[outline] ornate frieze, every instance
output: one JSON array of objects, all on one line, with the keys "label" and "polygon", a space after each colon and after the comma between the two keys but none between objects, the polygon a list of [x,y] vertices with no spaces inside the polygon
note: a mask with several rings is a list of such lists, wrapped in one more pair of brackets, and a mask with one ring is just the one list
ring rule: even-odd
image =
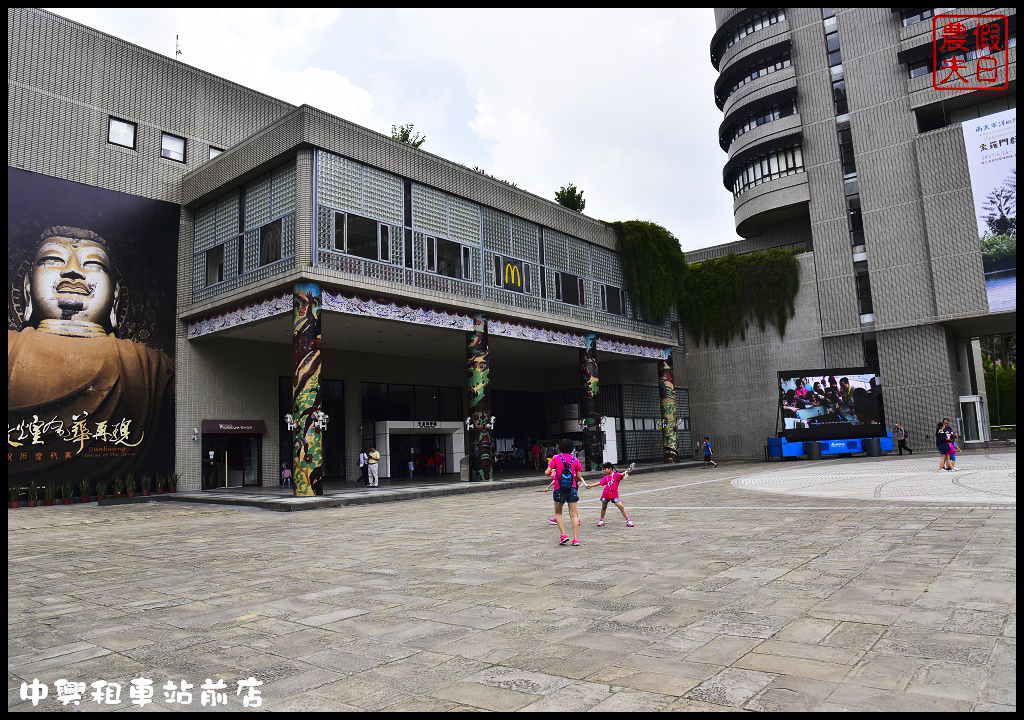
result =
[{"label": "ornate frieze", "polygon": [[254,302],[232,310],[203,318],[188,324],[188,335],[190,339],[229,329],[275,316],[292,312],[293,298],[291,292],[279,296]]}]

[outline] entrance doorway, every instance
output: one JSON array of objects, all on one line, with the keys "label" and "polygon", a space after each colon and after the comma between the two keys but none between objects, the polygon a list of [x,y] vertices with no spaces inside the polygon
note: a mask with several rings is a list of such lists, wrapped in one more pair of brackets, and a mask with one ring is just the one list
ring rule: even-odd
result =
[{"label": "entrance doorway", "polygon": [[203,476],[203,490],[230,487],[261,486],[261,468],[262,436],[254,434],[204,434],[202,438]]},{"label": "entrance doorway", "polygon": [[[392,434],[390,440],[391,457],[394,464],[393,477],[408,477],[408,462],[411,457],[414,462],[414,475],[419,476],[434,476],[450,472],[445,468],[448,464],[445,448],[445,436],[438,434]],[[437,454],[440,450],[443,461],[439,470],[437,464]]]}]

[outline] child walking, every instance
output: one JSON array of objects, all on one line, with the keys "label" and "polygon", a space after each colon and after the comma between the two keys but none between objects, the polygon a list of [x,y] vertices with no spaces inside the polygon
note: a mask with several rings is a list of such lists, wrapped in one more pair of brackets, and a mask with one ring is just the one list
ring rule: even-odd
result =
[{"label": "child walking", "polygon": [[[618,473],[611,462],[605,462],[603,466],[604,476],[597,484],[605,486],[601,497],[601,511],[597,527],[603,527],[605,523],[605,515],[609,503],[615,504],[625,519],[627,527],[634,527],[634,523],[629,516],[619,496],[619,483],[628,476],[631,470],[636,466],[633,462],[625,473]],[[585,487],[589,487],[585,482]]]},{"label": "child walking", "polygon": [[705,436],[702,446],[704,455],[704,463],[703,468],[707,469],[709,462],[713,467],[717,467],[717,463],[711,459],[713,453],[711,441],[708,436]]}]

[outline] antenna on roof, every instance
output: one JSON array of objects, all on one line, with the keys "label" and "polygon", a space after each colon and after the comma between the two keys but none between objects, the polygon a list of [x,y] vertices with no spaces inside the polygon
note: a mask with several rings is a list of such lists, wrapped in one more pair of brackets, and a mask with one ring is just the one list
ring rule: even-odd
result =
[{"label": "antenna on roof", "polygon": [[182,54],[182,52],[179,47],[178,42],[179,37],[176,33],[176,54],[175,52],[176,57]]}]

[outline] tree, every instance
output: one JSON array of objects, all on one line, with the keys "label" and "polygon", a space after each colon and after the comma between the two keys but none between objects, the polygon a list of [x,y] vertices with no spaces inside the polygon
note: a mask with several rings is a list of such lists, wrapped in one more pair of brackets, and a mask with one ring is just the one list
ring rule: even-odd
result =
[{"label": "tree", "polygon": [[414,124],[410,123],[397,126],[392,125],[391,132],[392,139],[397,142],[409,145],[414,148],[418,148],[425,142],[426,138],[419,133],[413,134]]},{"label": "tree", "polygon": [[1015,236],[1016,232],[1016,171],[1014,170],[1003,182],[1002,186],[992,190],[987,197],[983,206],[985,214],[983,217],[992,235]]},{"label": "tree", "polygon": [[582,213],[585,207],[586,202],[583,198],[583,191],[578,191],[574,184],[570,184],[566,187],[563,187],[555,193],[555,199],[557,203],[567,208]]}]

